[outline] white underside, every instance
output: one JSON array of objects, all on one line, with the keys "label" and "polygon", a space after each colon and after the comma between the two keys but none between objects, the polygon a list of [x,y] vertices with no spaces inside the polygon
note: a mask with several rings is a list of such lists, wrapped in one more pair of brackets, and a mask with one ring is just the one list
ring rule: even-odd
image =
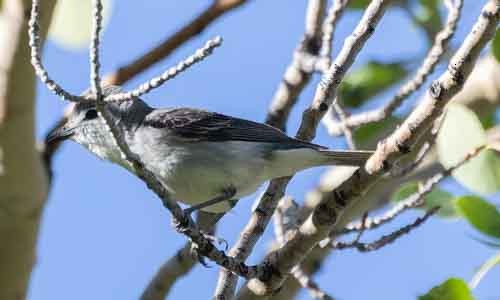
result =
[{"label": "white underside", "polygon": [[[271,160],[263,155],[259,144],[248,142],[232,142],[216,143],[204,142],[192,147],[170,145],[161,152],[166,155],[157,155],[146,160],[152,162],[147,167],[157,174],[175,199],[190,205],[198,204],[217,197],[225,190],[233,187],[237,192],[231,199],[239,199],[253,193],[266,181],[273,178],[290,175],[304,168],[304,162],[311,158],[311,154],[316,151],[308,149],[281,151],[275,151]],[[224,202],[204,208],[205,211],[214,212],[224,212],[234,207],[234,202]]]},{"label": "white underside", "polygon": [[[146,135],[136,134],[134,143],[129,143],[133,152],[139,155],[148,168],[156,174],[175,199],[190,205],[198,204],[217,197],[227,188],[235,188],[236,194],[232,199],[239,199],[256,191],[262,183],[273,178],[291,175],[300,170],[316,165],[321,158],[317,151],[305,148],[289,150],[280,150],[269,153],[261,143],[235,141],[231,142],[179,142],[171,141],[159,143],[159,137],[150,134]],[[114,147],[102,147],[96,144],[90,145],[83,143],[76,138],[76,140],[100,157],[114,162],[126,167],[127,163],[121,159],[118,151],[103,151]],[[234,206],[234,202],[225,202],[204,208],[205,211],[214,212],[225,212]],[[110,140],[102,139],[103,143]]]}]

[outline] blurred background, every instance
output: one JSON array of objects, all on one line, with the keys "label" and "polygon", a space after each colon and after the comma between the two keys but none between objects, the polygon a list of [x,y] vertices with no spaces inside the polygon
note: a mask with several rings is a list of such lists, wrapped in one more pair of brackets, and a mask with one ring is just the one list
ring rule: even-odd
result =
[{"label": "blurred background", "polygon": [[[53,186],[44,212],[38,246],[38,260],[32,278],[28,299],[137,299],[160,265],[186,243],[186,239],[170,227],[170,214],[162,206],[159,200],[143,183],[123,169],[98,159],[78,145],[68,142],[55,157]],[[307,1],[269,1],[252,1],[218,20],[197,37],[177,50],[168,58],[127,83],[124,89],[131,89],[180,61],[215,35],[221,35],[225,42],[212,56],[143,98],[155,107],[184,106],[201,108],[247,119],[263,122],[271,99],[303,31],[304,17]],[[315,277],[321,287],[339,299],[413,299],[450,277],[459,277],[468,282],[479,266],[499,250],[478,241],[482,236],[465,221],[433,218],[411,234],[378,251],[364,254],[351,250],[333,253]],[[102,51],[103,74],[110,73],[147,51],[206,8],[210,1],[113,1],[108,12],[108,22],[103,34]],[[414,70],[429,47],[425,32],[413,23],[405,9],[396,7],[389,10],[360,54],[352,69],[360,68],[370,61],[385,63],[398,62],[407,70]],[[89,75],[88,54],[85,47],[77,47],[78,40],[69,43],[55,33],[44,48],[44,60],[48,70],[57,81],[68,90],[77,93],[87,88]],[[179,281],[169,295],[169,299],[209,299],[213,293],[219,270],[212,262],[209,267],[197,266],[189,276]],[[37,132],[40,139],[62,114],[66,105],[39,83],[37,91]],[[217,234],[232,244],[247,221],[256,195],[240,200],[236,208],[221,221]],[[301,203],[305,193],[315,187],[324,169],[316,168],[296,175],[286,191]],[[480,12],[483,2],[466,0],[456,34],[451,43],[452,49],[457,47]],[[473,292],[477,299],[500,299],[500,267],[490,272]],[[360,18],[363,10],[349,9],[337,27],[333,47],[335,55]],[[301,96],[290,117],[287,128],[290,135],[296,131],[303,111],[311,101],[319,76],[315,76]],[[257,263],[264,256],[274,236],[270,225],[248,262]],[[346,148],[344,139],[330,137],[321,125],[314,142],[333,148]],[[372,239],[412,221],[418,213],[410,212],[381,231],[366,233],[365,238]],[[372,108],[388,99],[397,88],[397,84],[377,95],[374,101],[353,110]],[[472,193],[452,180],[447,180],[440,188],[456,195]],[[495,205],[499,205],[500,197],[494,195],[487,198]],[[406,112],[414,105],[410,100],[398,113]],[[310,299],[306,291],[302,291],[298,299]],[[447,64],[440,64],[435,74],[440,74]]]}]

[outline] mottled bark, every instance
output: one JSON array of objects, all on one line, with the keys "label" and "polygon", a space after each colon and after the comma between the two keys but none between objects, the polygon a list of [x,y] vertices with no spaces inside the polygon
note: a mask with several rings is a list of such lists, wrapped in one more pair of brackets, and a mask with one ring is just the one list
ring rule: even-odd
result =
[{"label": "mottled bark", "polygon": [[[3,4],[0,31],[0,267],[0,299],[22,299],[26,297],[30,275],[36,259],[36,244],[41,214],[47,195],[47,174],[43,166],[36,146],[35,133],[35,77],[30,62],[27,31],[27,23],[31,0],[5,0]],[[43,1],[42,27],[45,35],[55,1]]]}]

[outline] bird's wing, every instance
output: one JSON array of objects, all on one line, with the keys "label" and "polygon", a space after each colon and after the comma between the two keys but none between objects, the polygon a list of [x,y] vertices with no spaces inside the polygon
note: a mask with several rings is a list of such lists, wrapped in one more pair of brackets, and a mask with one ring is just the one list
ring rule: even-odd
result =
[{"label": "bird's wing", "polygon": [[281,131],[271,126],[255,122],[206,111],[197,109],[187,108],[170,109],[156,110],[149,114],[143,121],[143,125],[168,130],[170,135],[180,138],[195,141],[211,141],[215,142],[234,141],[241,141],[284,144],[282,146],[295,148],[306,147],[316,149],[323,149],[324,147],[289,137]]}]

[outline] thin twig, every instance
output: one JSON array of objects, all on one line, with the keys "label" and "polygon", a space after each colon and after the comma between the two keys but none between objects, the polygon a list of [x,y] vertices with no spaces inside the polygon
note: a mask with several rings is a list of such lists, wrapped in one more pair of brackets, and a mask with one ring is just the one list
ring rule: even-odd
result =
[{"label": "thin twig", "polygon": [[49,90],[58,96],[67,101],[77,102],[81,100],[81,97],[72,94],[68,92],[55,82],[49,75],[42,63],[41,58],[40,45],[41,41],[40,32],[40,26],[38,21],[39,17],[39,0],[32,0],[31,12],[30,17],[28,25],[29,35],[29,45],[31,53],[31,63],[34,69],[36,74]]},{"label": "thin twig", "polygon": [[331,57],[332,49],[332,42],[334,38],[334,34],[337,22],[339,21],[345,9],[349,2],[349,0],[334,0],[334,2],[329,9],[325,18],[323,25],[323,33],[320,53],[320,57],[324,57],[329,58]]},{"label": "thin twig", "polygon": [[310,295],[313,299],[324,300],[333,300],[334,298],[321,289],[315,281],[311,279],[311,276],[304,272],[300,267],[301,266],[297,266],[292,269],[291,273],[294,277],[299,283],[302,287],[308,290]]},{"label": "thin twig", "polygon": [[329,244],[333,248],[339,250],[354,248],[361,252],[368,252],[377,250],[395,241],[399,238],[416,228],[423,224],[427,219],[438,211],[439,207],[434,207],[425,213],[425,215],[416,219],[413,223],[407,225],[387,235],[382,236],[381,238],[373,242],[368,243],[356,241],[347,243],[339,242],[335,241]]},{"label": "thin twig", "polygon": [[306,12],[304,34],[294,52],[291,62],[287,68],[279,85],[275,92],[266,117],[267,124],[286,131],[286,122],[290,112],[297,101],[300,94],[311,78],[312,74],[315,70],[316,59],[318,55],[321,32],[321,23],[326,2],[325,0],[310,0]]},{"label": "thin twig", "polygon": [[[176,254],[170,258],[160,267],[143,292],[140,298],[142,300],[163,300],[168,294],[174,284],[191,270],[195,266],[198,260],[195,254],[194,256],[192,242],[187,242],[183,247],[176,251]],[[216,215],[199,210],[196,222],[200,229],[209,234],[214,234],[215,230],[214,218],[218,218]]]},{"label": "thin twig", "polygon": [[409,196],[395,205],[389,210],[380,216],[372,218],[368,218],[364,223],[360,222],[356,222],[349,224],[339,233],[343,234],[366,229],[375,229],[382,225],[391,221],[407,210],[421,206],[425,203],[424,197],[429,194],[436,185],[449,176],[457,169],[461,167],[471,159],[477,156],[482,150],[486,148],[486,145],[481,145],[468,152],[463,158],[454,165],[448,168],[426,180],[423,184],[419,185],[419,191]]},{"label": "thin twig", "polygon": [[140,85],[140,86],[129,92],[111,95],[106,98],[106,101],[121,101],[139,97],[162,85],[171,79],[172,79],[195,64],[203,60],[212,54],[213,50],[222,44],[222,38],[218,36],[208,41],[202,48],[197,49],[195,53],[177,64],[177,65],[168,69],[159,76],[152,79]]},{"label": "thin twig", "polygon": [[342,129],[343,134],[347,143],[349,149],[354,150],[357,148],[355,141],[354,141],[352,129],[344,125],[347,118],[348,118],[345,110],[338,99],[337,97],[337,100],[333,102],[332,107],[338,117],[339,121],[343,124]]},{"label": "thin twig", "polygon": [[345,74],[352,65],[358,54],[374,31],[376,26],[388,7],[391,1],[373,0],[367,8],[362,18],[352,33],[344,42],[344,44],[339,54],[329,68],[324,74],[320,82],[317,87],[311,106],[304,111],[301,124],[297,134],[297,138],[308,141],[312,140],[315,136],[317,127],[319,122],[329,108],[336,96],[337,89]]},{"label": "thin twig", "polygon": [[95,95],[98,104],[101,103],[103,108],[104,106],[102,96],[102,92],[100,75],[100,69],[101,65],[99,59],[100,38],[100,34],[102,30],[102,11],[103,7],[100,0],[93,0],[92,21],[93,31],[92,29],[91,42],[89,51],[90,69],[90,81],[91,89]]},{"label": "thin twig", "polygon": [[500,265],[500,253],[497,253],[492,257],[487,260],[479,269],[474,275],[470,282],[469,281],[469,286],[471,289],[475,289],[478,285],[484,276],[494,267],[498,265]]},{"label": "thin twig", "polygon": [[428,140],[422,145],[417,154],[414,160],[404,166],[397,168],[391,169],[391,177],[403,177],[407,175],[417,168],[423,161],[427,155],[433,147],[437,140],[437,137],[444,122],[446,115],[446,110],[435,122],[434,126],[430,133]]},{"label": "thin twig", "polygon": [[[277,240],[280,245],[283,245],[286,241],[287,232],[296,230],[298,218],[298,206],[291,197],[283,197],[280,201],[274,215],[274,221],[275,235]],[[333,300],[333,298],[320,288],[318,284],[302,269],[299,264],[292,269],[291,273],[300,285],[304,288],[308,290],[312,298],[323,300]]]},{"label": "thin twig", "polygon": [[180,28],[175,32],[167,37],[155,47],[149,50],[142,55],[131,62],[121,67],[113,73],[109,74],[104,78],[104,82],[109,85],[122,85],[160,61],[167,57],[175,50],[204,31],[210,25],[226,14],[232,11],[250,1],[244,0],[213,0],[211,4],[191,21]]},{"label": "thin twig", "polygon": [[344,122],[325,122],[325,126],[328,126],[328,132],[333,135],[339,135],[343,133],[343,127],[354,129],[364,124],[381,121],[390,115],[411,95],[421,87],[429,75],[434,71],[435,67],[448,49],[448,45],[455,32],[457,23],[460,17],[463,0],[446,0],[445,4],[449,11],[446,24],[443,28],[436,36],[433,44],[415,75],[404,84],[400,88],[390,101],[381,108],[350,116]]}]

